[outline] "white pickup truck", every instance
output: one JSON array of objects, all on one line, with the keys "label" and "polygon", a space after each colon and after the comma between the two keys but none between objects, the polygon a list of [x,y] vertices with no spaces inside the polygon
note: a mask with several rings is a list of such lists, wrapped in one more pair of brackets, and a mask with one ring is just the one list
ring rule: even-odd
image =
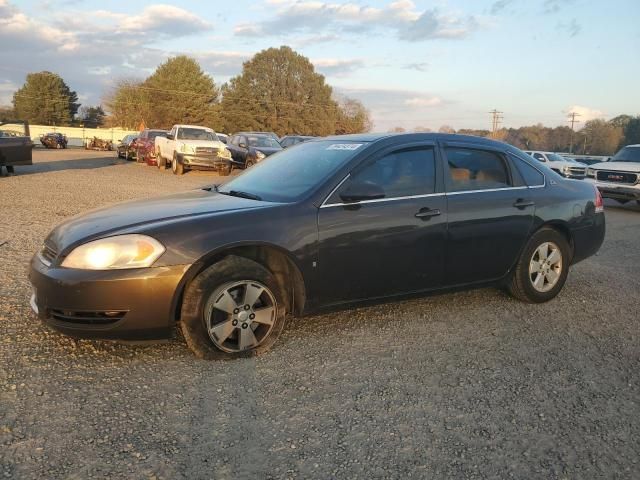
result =
[{"label": "white pickup truck", "polygon": [[185,170],[197,169],[202,170],[215,170],[222,175],[229,175],[232,168],[231,153],[219,139],[214,131],[207,127],[187,125],[174,125],[166,138],[159,136],[155,138],[155,148],[158,167],[164,169],[167,164],[171,165],[172,172],[177,175],[183,174]]},{"label": "white pickup truck", "polygon": [[640,144],[625,146],[607,162],[599,163],[590,166],[587,172],[588,177],[593,179],[602,196],[606,198],[612,198],[623,204],[635,200],[638,205],[640,205]]}]

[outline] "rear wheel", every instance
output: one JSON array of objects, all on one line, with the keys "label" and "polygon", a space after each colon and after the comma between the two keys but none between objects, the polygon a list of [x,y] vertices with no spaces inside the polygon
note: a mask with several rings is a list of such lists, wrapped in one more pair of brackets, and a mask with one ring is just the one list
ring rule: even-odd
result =
[{"label": "rear wheel", "polygon": [[559,232],[551,228],[543,228],[534,234],[530,239],[520,257],[508,285],[509,292],[516,298],[527,303],[541,303],[551,300],[561,291],[567,278],[571,254],[571,249],[565,237]]},{"label": "rear wheel", "polygon": [[198,358],[213,359],[253,356],[267,351],[277,339],[285,325],[285,296],[274,276],[266,268],[252,260],[235,256],[229,256],[203,271],[186,289],[181,314],[181,329],[189,347]]},{"label": "rear wheel", "polygon": [[176,175],[182,175],[184,172],[184,166],[178,160],[177,154],[175,153],[174,153],[172,161],[172,172]]},{"label": "rear wheel", "polygon": [[166,160],[162,156],[160,152],[160,149],[158,149],[156,153],[156,156],[157,162],[156,162],[158,169],[163,170],[166,168]]}]

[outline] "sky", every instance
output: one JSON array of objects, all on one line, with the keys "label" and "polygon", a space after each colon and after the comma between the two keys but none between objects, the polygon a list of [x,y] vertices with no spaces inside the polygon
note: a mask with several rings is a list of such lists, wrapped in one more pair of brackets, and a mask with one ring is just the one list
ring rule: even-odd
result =
[{"label": "sky", "polygon": [[337,94],[360,99],[371,112],[376,132],[399,126],[409,130],[419,127],[491,128],[491,109],[503,111],[503,126],[512,127],[541,123],[549,126],[566,125],[568,112],[578,112],[582,122],[594,118],[611,118],[621,113],[640,115],[640,0],[440,0],[436,1],[404,0],[248,0],[220,1],[184,0],[179,2],[72,0],[0,0],[0,104],[10,104],[13,92],[22,85],[28,72],[47,70],[60,74],[85,105],[98,105],[120,78],[143,79],[170,56],[183,53],[195,57],[219,86],[241,72],[242,63],[260,50],[287,44],[310,59]]}]

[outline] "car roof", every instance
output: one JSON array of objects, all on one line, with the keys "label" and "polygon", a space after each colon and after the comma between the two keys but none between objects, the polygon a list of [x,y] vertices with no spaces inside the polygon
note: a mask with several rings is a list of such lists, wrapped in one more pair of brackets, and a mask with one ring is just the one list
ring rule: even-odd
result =
[{"label": "car roof", "polygon": [[515,148],[506,143],[483,137],[470,135],[429,132],[404,132],[402,133],[378,133],[356,134],[330,136],[316,139],[315,141],[322,140],[364,142],[375,142],[392,138],[403,138],[409,141],[431,141],[454,142],[472,142],[478,144],[503,148],[507,147]]},{"label": "car roof", "polygon": [[201,129],[209,131],[214,131],[214,130],[208,127],[203,126],[199,125],[178,124],[177,124],[176,127],[181,128],[192,128]]}]

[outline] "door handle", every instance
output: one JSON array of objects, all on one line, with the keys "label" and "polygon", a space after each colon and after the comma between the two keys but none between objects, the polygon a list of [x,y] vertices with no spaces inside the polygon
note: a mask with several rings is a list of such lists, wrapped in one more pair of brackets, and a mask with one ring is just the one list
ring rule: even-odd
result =
[{"label": "door handle", "polygon": [[415,215],[416,218],[426,219],[430,219],[432,217],[441,215],[441,211],[438,209],[421,208]]},{"label": "door handle", "polygon": [[535,202],[527,200],[521,199],[517,199],[513,206],[520,209],[523,209],[530,206],[534,206]]}]

